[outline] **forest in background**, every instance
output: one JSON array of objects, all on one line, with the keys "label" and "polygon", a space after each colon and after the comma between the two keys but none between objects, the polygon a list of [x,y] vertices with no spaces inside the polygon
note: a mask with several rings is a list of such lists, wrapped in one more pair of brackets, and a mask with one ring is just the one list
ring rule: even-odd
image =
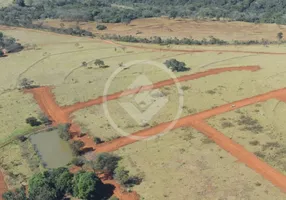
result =
[{"label": "forest in background", "polygon": [[31,27],[33,20],[50,18],[51,19],[60,19],[68,21],[94,21],[106,23],[129,23],[131,20],[139,18],[147,18],[165,16],[172,18],[180,17],[185,18],[203,19],[204,18],[218,20],[224,19],[236,21],[242,21],[258,23],[269,23],[286,24],[286,0],[280,0],[206,0],[14,0],[13,4],[7,7],[0,9],[0,24],[27,27]]}]

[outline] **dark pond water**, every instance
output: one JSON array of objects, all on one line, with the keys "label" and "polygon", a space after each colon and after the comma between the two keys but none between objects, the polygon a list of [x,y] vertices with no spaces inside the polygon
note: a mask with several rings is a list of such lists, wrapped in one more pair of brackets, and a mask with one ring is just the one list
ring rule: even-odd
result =
[{"label": "dark pond water", "polygon": [[73,158],[71,149],[68,143],[60,138],[58,133],[56,129],[52,131],[48,132],[42,132],[31,136],[31,140],[32,144],[35,144],[42,159],[47,165],[47,168],[56,168],[64,166],[69,163],[72,159]]}]

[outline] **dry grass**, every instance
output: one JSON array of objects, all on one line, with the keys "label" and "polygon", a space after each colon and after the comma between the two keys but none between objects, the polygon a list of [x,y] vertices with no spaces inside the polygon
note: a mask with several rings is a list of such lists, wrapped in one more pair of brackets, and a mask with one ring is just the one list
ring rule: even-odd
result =
[{"label": "dry grass", "polygon": [[[282,32],[286,35],[286,26],[273,24],[256,24],[244,22],[225,22],[209,21],[181,19],[154,18],[152,19],[138,19],[133,21],[129,24],[105,24],[108,28],[103,31],[96,30],[96,23],[92,22],[86,23],[81,21],[80,26],[83,28],[98,34],[109,34],[132,35],[139,37],[145,37],[160,36],[164,38],[169,37],[187,38],[192,37],[198,39],[206,38],[212,36],[222,39],[231,41],[232,40],[261,40],[262,38],[270,40],[276,40],[276,36],[278,32]],[[45,20],[45,25],[60,27],[60,20]],[[75,26],[77,22],[63,22],[66,27]]]},{"label": "dry grass", "polygon": [[37,156],[33,149],[32,145],[31,144],[27,139],[25,142],[20,145],[16,143],[13,143],[1,149],[0,160],[0,167],[4,170],[6,181],[10,189],[19,187],[23,184],[25,185],[32,174],[38,172],[42,169],[40,165],[40,161],[39,161]]},{"label": "dry grass", "polygon": [[[181,200],[190,199],[194,200],[233,199],[259,199],[263,200],[274,199],[281,200],[286,198],[285,194],[281,192],[270,183],[243,164],[236,162],[232,156],[219,148],[216,144],[203,145],[202,140],[206,137],[192,129],[177,129],[161,137],[152,140],[142,141],[132,144],[116,152],[123,157],[121,165],[125,166],[133,174],[144,173],[145,177],[143,181],[139,186],[133,188],[141,195],[142,199],[155,200],[172,199]],[[185,141],[184,138],[189,137],[190,133],[194,137],[190,140]],[[255,186],[259,181],[260,187]]]},{"label": "dry grass", "polygon": [[[256,105],[252,105],[242,108],[241,108],[239,112],[233,111],[215,117],[208,120],[210,124],[230,138],[243,146],[248,150],[253,153],[278,170],[285,174],[286,174],[285,146],[286,138],[284,132],[285,128],[286,128],[284,116],[286,111],[286,104],[282,102],[275,100],[270,100]],[[231,122],[239,124],[235,126],[225,129],[218,123],[218,119],[223,117],[226,118]],[[258,108],[259,112],[252,112]],[[264,127],[262,129],[256,127]]]}]

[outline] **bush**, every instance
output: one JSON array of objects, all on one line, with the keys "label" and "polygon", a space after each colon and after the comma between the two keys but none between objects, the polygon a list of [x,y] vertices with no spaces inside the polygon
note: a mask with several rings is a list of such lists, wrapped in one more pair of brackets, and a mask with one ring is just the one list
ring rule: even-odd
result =
[{"label": "bush", "polygon": [[29,117],[26,119],[26,123],[31,125],[32,127],[36,126],[40,126],[42,123],[40,121],[39,122],[37,118],[33,117]]},{"label": "bush", "polygon": [[102,188],[104,187],[103,183],[101,181],[94,173],[90,172],[81,172],[83,171],[79,172],[74,176],[74,180],[73,193],[75,197],[85,200],[97,199],[101,199]]},{"label": "bush", "polygon": [[51,125],[52,123],[52,122],[49,118],[48,116],[43,113],[40,113],[38,117],[41,122],[46,125]]},{"label": "bush", "polygon": [[81,141],[74,141],[70,144],[73,154],[76,156],[80,155],[82,151],[81,149],[84,145],[85,144]]},{"label": "bush", "polygon": [[98,144],[105,142],[101,140],[102,139],[98,137],[94,137],[94,141],[97,145]]},{"label": "bush", "polygon": [[69,130],[69,129],[71,125],[72,124],[67,123],[65,124],[59,124],[57,128],[58,128],[58,130],[60,138],[66,141],[68,141],[71,137]]},{"label": "bush", "polygon": [[117,167],[114,172],[114,176],[115,180],[117,180],[119,183],[124,185],[125,184],[126,184],[129,179],[129,171],[125,170],[125,168],[123,167]]},{"label": "bush", "polygon": [[107,200],[119,200],[116,196],[112,196],[112,197]]},{"label": "bush", "polygon": [[173,71],[181,72],[190,70],[191,69],[184,67],[187,65],[183,62],[180,62],[175,59],[172,59],[165,61],[165,63],[164,63],[167,67]]},{"label": "bush", "polygon": [[95,162],[95,169],[98,170],[104,171],[108,173],[112,174],[116,168],[118,164],[118,162],[121,158],[115,155],[108,153],[102,153],[97,155],[94,162]]},{"label": "bush", "polygon": [[72,164],[74,164],[75,166],[82,167],[86,162],[86,161],[84,157],[75,157],[74,159],[73,157]]},{"label": "bush", "polygon": [[104,25],[100,25],[102,24],[96,26],[97,30],[104,30],[108,28]]}]

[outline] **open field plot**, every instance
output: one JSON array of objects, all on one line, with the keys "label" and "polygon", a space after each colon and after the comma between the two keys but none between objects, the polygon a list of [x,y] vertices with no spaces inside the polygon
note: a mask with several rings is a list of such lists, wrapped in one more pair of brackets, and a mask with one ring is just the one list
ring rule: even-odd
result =
[{"label": "open field plot", "polygon": [[[170,19],[161,17],[163,18],[135,19],[128,25],[124,23],[104,24],[108,28],[103,31],[98,31],[96,28],[97,23],[93,22],[83,22],[79,23],[81,28],[100,34],[110,34],[131,35],[139,37],[145,37],[160,36],[164,38],[172,37],[185,38],[191,37],[198,39],[206,38],[212,36],[225,40],[261,40],[262,38],[270,40],[276,40],[276,34],[281,31],[285,33],[285,25],[267,24],[257,24],[242,22],[228,22],[195,20],[183,19]],[[65,27],[72,27],[76,26],[76,22],[62,22],[59,20],[45,20],[44,25],[59,27],[61,23],[65,24]]]},{"label": "open field plot", "polygon": [[10,189],[19,187],[22,185],[26,185],[29,178],[35,173],[39,172],[41,170],[40,161],[37,155],[34,150],[32,145],[28,139],[26,141],[18,144],[17,142],[8,145],[1,149],[0,160],[0,166],[4,171],[5,176],[5,180],[7,184]]},{"label": "open field plot", "polygon": [[127,168],[132,175],[141,174],[145,174],[142,184],[134,188],[141,196],[144,199],[152,200],[169,199],[179,199],[177,200],[190,199],[194,200],[233,199],[235,200],[244,199],[254,200],[259,199],[285,199],[285,195],[260,176],[244,165],[238,162],[231,156],[202,134],[190,128],[178,129],[172,131],[161,137],[132,144],[115,152],[123,157],[121,164]]},{"label": "open field plot", "polygon": [[[176,86],[172,85],[163,87],[157,90],[162,94],[156,97],[156,92],[153,94],[148,91],[138,95],[130,96],[107,102],[108,114],[118,127],[127,133],[131,133],[165,122],[175,119],[180,108],[182,112],[179,117],[190,115],[222,105],[284,87],[286,83],[283,73],[283,64],[284,60],[283,56],[265,56],[257,55],[250,57],[240,58],[239,61],[235,60],[228,60],[211,64],[201,68],[194,66],[192,72],[206,70],[213,68],[232,66],[236,66],[238,62],[244,65],[258,64],[262,69],[255,72],[241,71],[226,72],[180,83],[180,87],[183,91],[182,97],[184,101],[182,105],[179,104],[179,93]],[[118,136],[118,132],[113,129],[110,125],[102,104],[80,110],[73,114],[74,121],[81,125],[84,130],[89,132],[93,136],[108,138]],[[158,100],[163,97],[168,99],[168,102],[153,116],[151,120],[145,123],[139,123],[122,107],[122,103],[127,102],[131,102],[138,107],[145,102],[136,102],[136,98],[140,98],[141,94],[143,99],[148,95]],[[196,56],[189,57],[182,55],[175,57],[187,63],[193,63],[191,58],[196,58]],[[198,54],[194,54],[206,62],[208,56],[212,57],[216,59],[215,55],[205,55],[206,60],[201,58]],[[110,86],[119,89],[119,83]],[[277,62],[270,61],[276,58]],[[177,76],[183,75],[176,72]]]},{"label": "open field plot", "polygon": [[0,99],[0,125],[1,123],[0,130],[1,134],[0,135],[0,142],[2,142],[8,138],[15,135],[20,134],[33,129],[30,125],[26,124],[25,119],[32,116],[37,117],[40,112],[41,112],[39,106],[35,103],[33,98],[31,94],[23,94],[23,92],[17,90],[13,90],[8,92],[1,94]]},{"label": "open field plot", "polygon": [[286,110],[286,106],[284,102],[280,102],[277,100],[268,100],[268,101],[249,106],[214,117],[208,120],[209,124],[210,124],[217,129],[233,140],[245,147],[248,151],[252,152],[261,159],[284,174],[286,174],[286,170],[285,149],[286,149],[285,142],[286,138],[284,133],[286,128],[284,115]]},{"label": "open field plot", "polygon": [[0,0],[0,8],[5,7],[12,3],[12,0]]}]

